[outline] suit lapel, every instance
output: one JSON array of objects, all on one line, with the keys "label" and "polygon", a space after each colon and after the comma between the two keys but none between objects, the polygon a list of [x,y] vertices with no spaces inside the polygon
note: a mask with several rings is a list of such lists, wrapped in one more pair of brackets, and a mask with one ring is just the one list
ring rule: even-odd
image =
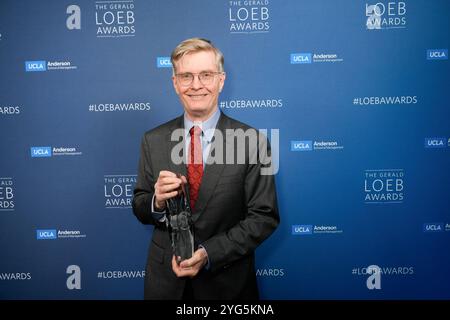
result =
[{"label": "suit lapel", "polygon": [[183,149],[181,152],[181,159],[184,159],[184,133],[182,139],[177,141],[178,140],[172,141],[171,138],[172,134],[175,130],[180,129],[184,130],[184,126],[183,115],[174,121],[173,125],[169,127],[169,131],[166,138],[167,144],[167,148],[166,150],[168,158],[168,162],[170,167],[170,171],[175,173],[179,173],[185,176],[187,175],[186,165],[183,160],[181,163],[174,163],[172,159],[172,154],[171,156],[172,151],[176,146],[177,144],[182,143]]},{"label": "suit lapel", "polygon": [[[193,217],[194,222],[199,218],[206,206],[213,193],[222,173],[224,168],[224,163],[220,164],[205,164],[205,168],[204,173],[202,178],[202,182],[199,191],[199,195],[194,212]],[[216,130],[219,130],[223,135],[225,132],[225,128],[229,128],[228,122],[228,118],[222,113],[221,114],[216,127]],[[226,150],[225,141],[219,141],[220,139],[215,139],[215,137],[208,156],[210,155],[215,143],[223,143],[223,149],[224,155]],[[225,139],[225,136],[221,137],[221,138]]]}]

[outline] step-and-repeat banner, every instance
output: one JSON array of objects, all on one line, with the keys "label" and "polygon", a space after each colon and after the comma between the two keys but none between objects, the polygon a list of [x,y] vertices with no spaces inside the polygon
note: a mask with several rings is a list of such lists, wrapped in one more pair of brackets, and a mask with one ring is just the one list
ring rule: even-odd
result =
[{"label": "step-and-repeat banner", "polygon": [[278,158],[276,177],[281,223],[275,233],[257,249],[257,278],[263,299],[450,299],[450,172],[449,49],[450,4],[448,0],[363,1],[237,0],[148,1],[140,0],[84,1],[6,1],[0,2],[0,299],[142,299],[144,270],[152,227],[141,225],[132,213],[131,200],[136,178],[140,141],[144,132],[183,113],[171,82],[170,52],[182,40],[196,36],[209,39],[224,52],[227,80],[218,104],[221,112],[265,131]]}]

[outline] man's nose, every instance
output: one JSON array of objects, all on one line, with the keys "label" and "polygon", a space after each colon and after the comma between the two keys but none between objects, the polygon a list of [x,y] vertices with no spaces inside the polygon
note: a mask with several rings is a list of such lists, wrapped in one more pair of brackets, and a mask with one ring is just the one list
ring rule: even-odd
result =
[{"label": "man's nose", "polygon": [[203,86],[203,85],[200,80],[199,75],[193,75],[193,80],[191,86],[191,88],[196,89],[202,88]]}]

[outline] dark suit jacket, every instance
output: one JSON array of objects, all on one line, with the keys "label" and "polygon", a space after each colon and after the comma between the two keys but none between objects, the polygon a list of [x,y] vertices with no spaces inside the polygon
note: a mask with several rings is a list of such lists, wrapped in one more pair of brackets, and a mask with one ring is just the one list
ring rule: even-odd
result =
[{"label": "dark suit jacket", "polygon": [[[191,281],[195,299],[259,299],[255,271],[254,250],[273,232],[279,222],[274,175],[260,175],[263,161],[250,161],[250,157],[255,155],[256,149],[246,142],[246,164],[206,164],[197,202],[193,215],[195,239],[196,247],[200,244],[207,250],[210,266],[209,270],[202,269]],[[183,115],[145,133],[142,142],[137,183],[134,191],[133,206],[134,215],[143,223],[155,225],[153,236],[149,248],[145,280],[145,299],[181,299],[186,279],[176,277],[171,267],[172,253],[170,238],[165,224],[153,219],[151,213],[151,202],[154,192],[154,185],[161,170],[167,170],[186,175],[186,164],[174,164],[171,160],[171,149],[180,142],[170,140],[173,130],[183,128]],[[250,129],[250,127],[226,116],[222,112],[216,128],[226,137],[225,129]],[[218,147],[222,139],[215,139],[211,147],[210,155]],[[233,145],[236,156],[237,143],[230,144],[228,140],[228,147]],[[264,147],[268,146],[266,138],[260,141]],[[225,142],[222,146],[225,154],[227,146]]]}]

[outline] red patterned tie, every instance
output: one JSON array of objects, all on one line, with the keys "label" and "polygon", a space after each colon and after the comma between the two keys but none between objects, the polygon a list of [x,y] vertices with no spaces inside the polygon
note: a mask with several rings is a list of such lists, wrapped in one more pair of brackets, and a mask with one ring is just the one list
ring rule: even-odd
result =
[{"label": "red patterned tie", "polygon": [[189,132],[191,137],[190,144],[190,149],[187,169],[188,171],[189,192],[191,209],[194,209],[198,196],[198,194],[203,174],[203,164],[202,149],[200,137],[202,130],[197,126],[193,126]]}]

